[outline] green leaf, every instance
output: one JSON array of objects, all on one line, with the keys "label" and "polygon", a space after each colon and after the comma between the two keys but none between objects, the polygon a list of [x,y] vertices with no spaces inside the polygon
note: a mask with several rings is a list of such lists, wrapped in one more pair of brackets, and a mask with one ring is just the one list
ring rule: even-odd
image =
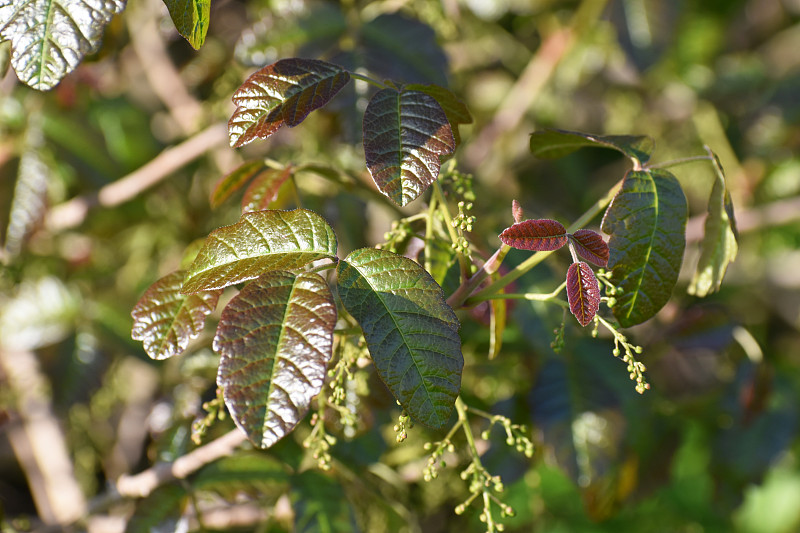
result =
[{"label": "green leaf", "polygon": [[257,138],[266,139],[285,124],[290,127],[300,124],[309,113],[327,104],[351,79],[348,71],[337,65],[318,60],[292,58],[282,60],[267,66],[251,75],[235,92],[232,98],[237,107],[228,124],[231,147],[241,147],[251,142]]},{"label": "green leaf", "polygon": [[213,342],[213,349],[222,355],[216,384],[222,389],[226,405],[238,427],[259,447],[267,448],[292,431],[308,410],[311,399],[321,390],[332,351],[333,332],[337,316],[335,304],[327,282],[317,273],[303,273],[296,276],[290,272],[274,271],[265,274],[244,287],[224,310]]},{"label": "green leaf", "polygon": [[177,484],[173,483],[158,487],[147,497],[138,502],[133,515],[128,522],[125,529],[125,533],[151,533],[157,531],[178,531],[187,495],[186,489]]},{"label": "green leaf", "polygon": [[676,178],[670,172],[660,169],[643,171],[630,171],[626,176],[620,189],[606,212],[602,225],[603,231],[611,235],[608,245],[610,250],[608,266],[613,272],[612,282],[623,291],[616,295],[617,303],[612,309],[615,316],[623,327],[629,327],[651,318],[669,299],[678,277],[685,246],[685,228],[687,217],[687,203],[683,192]]},{"label": "green leaf", "polygon": [[456,146],[457,148],[461,143],[458,126],[461,124],[471,124],[473,119],[468,109],[464,103],[449,90],[438,85],[409,84],[403,86],[403,90],[423,92],[435,98],[444,111],[451,126]]},{"label": "green leaf", "polygon": [[99,47],[103,31],[114,15],[121,12],[125,6],[125,0],[100,0],[96,1],[70,0],[0,0],[0,40],[11,40],[11,63],[19,79],[36,90],[49,90],[59,83],[64,76],[75,69],[85,55],[96,51]]},{"label": "green leaf", "polygon": [[171,18],[177,30],[189,43],[194,49],[198,49],[203,45],[209,25],[210,17],[210,0],[163,0],[167,7]]},{"label": "green leaf", "polygon": [[701,246],[701,254],[696,271],[688,288],[688,293],[696,296],[703,297],[718,290],[729,264],[735,260],[738,250],[738,238],[733,206],[722,167],[716,155],[714,155],[714,166],[716,177],[709,199],[707,217],[705,222],[704,237]]},{"label": "green leaf", "polygon": [[268,168],[262,159],[245,162],[234,170],[221,178],[215,185],[211,193],[209,202],[212,209],[217,208],[235,192],[241,188],[246,183]]},{"label": "green leaf", "polygon": [[292,531],[296,533],[326,533],[347,532],[360,533],[353,509],[343,486],[333,478],[315,470],[306,470],[293,477],[290,496],[294,513],[294,522]]},{"label": "green leaf", "polygon": [[541,158],[558,158],[569,154],[583,147],[602,147],[614,149],[622,153],[629,158],[642,164],[646,163],[650,158],[655,145],[651,137],[643,136],[619,135],[601,136],[591,135],[583,133],[552,129],[532,133],[530,141],[530,149],[535,156]]},{"label": "green leaf", "polygon": [[279,189],[284,182],[291,177],[294,171],[292,167],[288,166],[282,170],[274,169],[270,169],[257,175],[245,192],[242,201],[242,213],[265,210],[277,198]]},{"label": "green leaf", "polygon": [[277,459],[261,453],[251,452],[237,452],[236,454],[222,458],[206,466],[192,477],[191,484],[194,489],[214,491],[232,500],[237,494],[243,491],[264,495],[284,493],[289,483],[289,470],[285,464]]},{"label": "green leaf", "polygon": [[413,261],[384,250],[365,248],[353,252],[340,262],[337,268],[339,294],[345,308],[361,326],[372,358],[379,375],[402,406],[414,419],[430,427],[441,428],[447,423],[460,387],[463,360],[458,332],[459,323],[453,311],[445,301],[444,293],[427,272]]},{"label": "green leaf", "polygon": [[202,331],[207,317],[216,307],[221,291],[204,291],[187,295],[180,293],[186,272],[179,270],[160,279],[150,286],[131,311],[131,315],[134,321],[131,336],[135,340],[143,341],[144,349],[151,358],[157,360],[166,359],[181,353],[186,349],[190,340],[197,337]]},{"label": "green leaf", "polygon": [[397,204],[403,206],[417,198],[438,176],[441,163],[439,157],[454,152],[455,146],[452,130],[444,111],[433,97],[417,91],[399,92],[393,89],[384,89],[377,92],[370,101],[365,111],[363,133],[366,164],[379,190]]},{"label": "green leaf", "polygon": [[274,210],[245,213],[238,223],[220,228],[212,232],[187,273],[182,292],[187,293],[221,288],[255,278],[268,270],[291,270],[300,268],[318,259],[335,257],[337,246],[336,237],[332,229],[323,218],[311,211],[302,208],[291,211]]}]

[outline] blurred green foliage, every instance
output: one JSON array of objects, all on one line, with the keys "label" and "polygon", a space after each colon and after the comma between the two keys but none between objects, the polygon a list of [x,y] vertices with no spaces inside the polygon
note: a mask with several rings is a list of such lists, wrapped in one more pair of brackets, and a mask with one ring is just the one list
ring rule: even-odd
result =
[{"label": "blurred green foliage", "polygon": [[[47,385],[41,392],[63,430],[73,474],[91,508],[110,482],[190,451],[192,420],[205,415],[201,404],[214,398],[217,357],[206,348],[213,327],[181,358],[154,363],[130,337],[130,309],[150,283],[179,266],[187,244],[239,218],[235,201],[211,212],[208,197],[215,182],[246,158],[267,157],[285,163],[317,163],[337,169],[342,181],[365,182],[358,115],[365,104],[365,88],[356,82],[302,126],[236,152],[217,145],[144,192],[113,206],[93,206],[77,224],[58,226],[43,209],[94,193],[152,160],[160,151],[230,116],[230,95],[253,68],[289,56],[319,58],[410,82],[444,84],[464,99],[475,120],[461,129],[459,168],[474,174],[473,242],[490,254],[498,245],[497,234],[512,222],[508,207],[516,197],[531,217],[574,220],[621,178],[626,162],[611,151],[584,150],[552,162],[533,158],[528,151],[529,132],[546,127],[610,134],[645,134],[657,140],[655,162],[702,154],[706,143],[720,155],[739,220],[740,250],[719,292],[702,300],[685,294],[699,253],[690,247],[674,298],[657,317],[629,333],[643,348],[652,390],[637,396],[606,338],[592,339],[568,320],[560,353],[550,348],[563,311],[546,303],[518,302],[511,306],[501,354],[488,361],[489,333],[475,313],[461,315],[465,366],[462,394],[467,404],[532,427],[536,452],[532,460],[504,445],[505,437],[496,427],[482,445],[484,466],[504,477],[504,499],[517,513],[504,521],[507,531],[791,532],[800,529],[800,252],[800,4],[795,0],[680,1],[410,0],[405,2],[248,0],[213,3],[207,41],[197,52],[177,34],[158,3],[134,3],[107,28],[102,48],[52,91],[42,94],[19,84],[11,71],[0,82],[0,350],[5,351],[0,378],[0,515],[4,532],[41,527],[29,468],[9,442],[26,418],[9,370],[15,351],[32,351]],[[153,524],[198,527],[198,512],[209,530],[312,531],[484,531],[474,512],[452,513],[469,494],[459,477],[461,457],[448,455],[437,479],[424,483],[425,443],[443,437],[415,426],[404,443],[396,445],[392,429],[399,412],[372,369],[365,367],[352,394],[359,423],[344,428],[331,419],[333,469],[321,473],[302,451],[307,425],[268,451],[243,455],[263,477],[232,480],[224,475],[242,465],[214,463],[182,482],[138,503],[132,532]],[[317,171],[296,176],[297,196],[284,186],[274,206],[314,208],[338,228],[341,253],[380,242],[398,212],[357,188],[335,187]],[[157,20],[156,35],[181,87],[145,72],[161,61],[136,52],[137,28],[126,20]],[[694,215],[703,215],[714,177],[711,165],[696,163],[675,168]],[[516,282],[518,291],[550,292],[566,269],[566,257],[556,256]],[[101,516],[121,532],[134,512],[134,504],[100,508],[77,527],[99,532]],[[214,423],[205,441],[234,428],[227,419]],[[251,522],[234,523],[224,510],[250,511]],[[188,131],[175,121],[196,108]],[[527,256],[512,250],[506,261],[513,267]]]}]

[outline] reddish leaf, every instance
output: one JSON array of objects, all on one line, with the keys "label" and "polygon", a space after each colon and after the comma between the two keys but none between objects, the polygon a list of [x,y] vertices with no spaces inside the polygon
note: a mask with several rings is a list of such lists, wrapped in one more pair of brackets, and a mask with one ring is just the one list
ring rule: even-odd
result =
[{"label": "reddish leaf", "polygon": [[417,91],[399,92],[394,89],[384,89],[377,92],[370,101],[364,114],[363,125],[364,149],[367,166],[379,190],[397,204],[405,205],[417,198],[438,176],[441,164],[440,157],[451,153],[456,149],[451,127],[446,115],[439,104],[433,97]]},{"label": "reddish leaf", "polygon": [[322,389],[332,352],[333,331],[337,320],[336,308],[328,283],[317,273],[305,273],[298,275],[283,271],[271,271],[245,286],[223,311],[212,347],[221,355],[217,384],[222,389],[225,402],[237,426],[245,432],[250,440],[265,449],[290,432],[308,411],[311,400]]},{"label": "reddish leaf", "polygon": [[206,318],[215,308],[222,290],[204,291],[188,295],[180,294],[186,271],[179,270],[162,278],[149,287],[131,312],[134,322],[131,335],[133,339],[143,341],[144,349],[151,358],[158,360],[165,359],[181,353],[186,349],[190,340],[197,337],[202,331]]},{"label": "reddish leaf", "polygon": [[219,206],[237,190],[250,180],[268,168],[262,160],[247,161],[220,179],[215,185],[210,196],[210,205],[212,209]]},{"label": "reddish leaf", "polygon": [[512,202],[512,213],[515,223],[518,223],[522,221],[524,215],[522,207],[515,198]]},{"label": "reddish leaf", "polygon": [[582,259],[589,261],[599,266],[606,267],[609,259],[609,247],[600,234],[594,231],[586,229],[581,229],[570,235],[569,236],[573,243],[575,251]]},{"label": "reddish leaf", "polygon": [[266,139],[285,124],[290,127],[294,127],[303,121],[309,113],[327,104],[351,79],[348,71],[337,65],[318,60],[292,58],[282,60],[267,66],[251,75],[235,92],[232,99],[237,107],[228,124],[231,146],[236,147],[244,146],[257,138]]},{"label": "reddish leaf", "polygon": [[293,174],[293,168],[289,166],[282,170],[274,169],[270,169],[261,173],[254,179],[245,192],[242,201],[242,212],[245,213],[268,209],[270,204],[276,199],[280,186]]},{"label": "reddish leaf", "polygon": [[572,264],[567,271],[566,284],[568,300],[571,311],[581,325],[585,326],[590,323],[598,311],[600,302],[600,292],[598,282],[591,268],[587,263],[579,262]]},{"label": "reddish leaf", "polygon": [[460,146],[461,142],[458,127],[461,124],[470,124],[474,121],[465,104],[449,90],[443,87],[436,85],[410,84],[402,88],[407,91],[419,91],[427,94],[436,99],[444,111],[450,123],[456,146]]},{"label": "reddish leaf", "polygon": [[567,243],[567,234],[563,225],[555,220],[547,219],[531,219],[516,223],[502,232],[499,237],[503,243],[516,249],[535,251],[551,251],[559,249]]}]

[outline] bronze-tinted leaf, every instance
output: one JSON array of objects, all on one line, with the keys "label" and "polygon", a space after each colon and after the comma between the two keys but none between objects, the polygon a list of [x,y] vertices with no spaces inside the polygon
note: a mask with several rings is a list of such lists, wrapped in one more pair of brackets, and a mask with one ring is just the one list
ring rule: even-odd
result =
[{"label": "bronze-tinted leaf", "polygon": [[455,144],[450,124],[444,111],[433,97],[417,91],[399,92],[394,89],[384,89],[377,92],[370,101],[364,114],[363,135],[366,164],[379,190],[398,205],[405,205],[417,198],[438,176],[441,164],[440,157],[454,152]]},{"label": "bronze-tinted leaf", "polygon": [[277,198],[280,187],[286,180],[290,178],[293,172],[293,168],[289,166],[281,170],[275,169],[269,169],[256,176],[246,190],[242,199],[242,212],[245,213],[264,210],[268,208],[273,201]]},{"label": "bronze-tinted leaf", "polygon": [[438,85],[409,84],[402,87],[404,91],[419,91],[434,97],[444,111],[450,123],[456,146],[461,144],[458,125],[463,124],[471,124],[473,119],[466,105],[456,96],[449,90]]},{"label": "bronze-tinted leaf", "polygon": [[152,359],[161,360],[180,354],[186,349],[190,340],[197,337],[202,331],[206,318],[216,307],[221,290],[205,291],[187,295],[180,292],[184,282],[185,271],[176,271],[160,279],[150,286],[134,307],[131,313],[134,320],[131,337],[135,340],[142,341],[146,352]]},{"label": "bronze-tinted leaf", "polygon": [[590,266],[583,262],[572,263],[568,270],[566,280],[566,286],[569,306],[572,313],[583,327],[591,322],[598,311],[601,297],[598,282]]},{"label": "bronze-tinted leaf", "polygon": [[575,250],[578,256],[599,266],[606,267],[608,263],[609,255],[609,247],[600,234],[594,231],[586,229],[581,229],[569,235]]},{"label": "bronze-tinted leaf", "polygon": [[236,424],[256,446],[267,448],[290,432],[308,411],[311,400],[322,388],[332,351],[333,333],[337,318],[336,307],[327,282],[317,273],[295,274],[283,271],[271,271],[245,286],[223,311],[212,347],[221,355],[217,384],[222,389],[225,402]]},{"label": "bronze-tinted leaf", "polygon": [[322,217],[309,210],[298,209],[291,211],[271,210],[245,213],[238,223],[220,228],[211,233],[189,269],[183,288],[184,293],[221,288],[255,278],[270,270],[290,270],[300,268],[318,259],[335,257],[337,246],[336,237],[332,229]]},{"label": "bronze-tinted leaf", "polygon": [[549,219],[530,219],[516,223],[502,232],[499,237],[502,243],[517,249],[535,251],[551,251],[559,249],[567,243],[567,232],[563,225],[557,221]]},{"label": "bronze-tinted leaf", "polygon": [[251,142],[257,138],[266,139],[284,124],[290,127],[294,127],[303,121],[309,113],[327,104],[351,79],[348,71],[337,65],[318,60],[293,58],[282,60],[267,66],[251,75],[235,92],[232,99],[237,108],[228,123],[231,147],[241,147]]},{"label": "bronze-tinted leaf", "polygon": [[260,173],[268,169],[264,161],[260,159],[245,162],[234,170],[221,178],[215,185],[210,196],[210,205],[212,209],[218,207],[235,192]]}]

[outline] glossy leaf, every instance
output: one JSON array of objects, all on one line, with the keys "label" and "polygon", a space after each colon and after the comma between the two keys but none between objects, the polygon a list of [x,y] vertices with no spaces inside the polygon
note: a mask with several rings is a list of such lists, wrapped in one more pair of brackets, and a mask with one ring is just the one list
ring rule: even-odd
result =
[{"label": "glossy leaf", "polygon": [[234,193],[256,176],[268,169],[263,160],[252,160],[244,163],[231,172],[221,178],[215,185],[210,196],[210,204],[211,208],[217,208]]},{"label": "glossy leaf", "polygon": [[562,224],[557,221],[549,219],[528,219],[514,224],[510,227],[505,229],[499,236],[501,242],[514,248],[533,251],[551,251],[556,250],[564,246],[568,239],[566,230]]},{"label": "glossy leaf", "polygon": [[461,124],[471,124],[473,119],[466,105],[449,90],[438,85],[409,84],[403,87],[403,91],[419,91],[435,98],[445,113],[450,124],[455,142],[457,148],[461,143],[458,126]]},{"label": "glossy leaf", "polygon": [[265,67],[251,75],[235,92],[232,98],[237,107],[228,124],[231,147],[241,147],[258,138],[266,139],[285,124],[290,127],[300,124],[309,113],[327,104],[351,79],[348,71],[336,65],[319,60],[293,58],[281,60]]},{"label": "glossy leaf", "polygon": [[221,291],[203,291],[188,295],[180,293],[186,272],[179,270],[160,279],[150,286],[133,308],[131,315],[134,320],[131,337],[136,340],[142,341],[146,352],[152,359],[161,360],[180,354],[186,349],[190,340],[197,337],[202,331],[207,317],[216,307]]},{"label": "glossy leaf", "polygon": [[636,160],[643,164],[649,160],[654,148],[654,142],[651,137],[643,136],[621,135],[598,136],[577,132],[551,129],[532,133],[530,141],[530,149],[535,156],[541,158],[558,158],[569,154],[583,147],[603,147],[617,150],[632,160]]},{"label": "glossy leaf", "polygon": [[195,49],[199,49],[204,43],[210,20],[210,0],[164,0],[169,12],[171,18],[177,30],[189,43]]},{"label": "glossy leaf", "polygon": [[677,179],[669,172],[659,169],[647,171],[632,171],[627,174],[620,189],[606,212],[602,225],[603,232],[612,235],[608,243],[610,251],[608,266],[613,272],[612,282],[623,291],[616,295],[617,304],[612,308],[615,316],[623,327],[628,327],[645,321],[653,316],[669,299],[678,277],[685,246],[685,228],[687,217],[687,202]]},{"label": "glossy leaf", "polygon": [[393,89],[383,89],[375,94],[368,104],[364,114],[363,136],[366,164],[379,190],[398,205],[405,205],[417,198],[438,176],[441,163],[439,157],[454,152],[455,144],[451,127],[443,110],[434,98],[418,91],[400,92]]},{"label": "glossy leaf", "polygon": [[337,315],[334,300],[326,281],[317,273],[294,274],[283,271],[272,271],[247,284],[224,310],[213,343],[214,350],[221,354],[217,383],[222,390],[226,405],[236,424],[256,446],[267,448],[292,431],[308,410],[312,398],[321,391],[332,352],[333,332]]},{"label": "glossy leaf", "polygon": [[182,292],[187,293],[221,288],[255,278],[269,270],[290,270],[300,268],[318,259],[335,257],[337,246],[336,237],[332,229],[322,217],[309,210],[299,209],[291,211],[274,210],[245,213],[238,223],[220,228],[211,233],[188,271]]},{"label": "glossy leaf", "polygon": [[0,40],[11,40],[11,63],[19,79],[34,89],[48,90],[57,85],[64,76],[75,69],[85,55],[96,51],[99,47],[103,31],[114,15],[121,12],[125,6],[125,0],[0,0]]},{"label": "glossy leaf", "polygon": [[708,211],[704,231],[704,236],[701,246],[701,254],[696,271],[688,288],[689,294],[703,297],[718,290],[729,264],[735,260],[738,250],[738,238],[733,207],[729,191],[726,186],[725,177],[719,160],[714,156],[714,163],[716,179],[713,185],[708,204]]},{"label": "glossy leaf", "polygon": [[587,263],[582,262],[572,263],[567,272],[566,281],[566,288],[570,310],[582,326],[586,326],[591,322],[598,311],[601,297],[598,282],[591,268]]},{"label": "glossy leaf", "polygon": [[291,166],[281,170],[275,169],[269,169],[256,176],[246,190],[242,200],[242,213],[265,210],[277,198],[279,189],[284,182],[291,177],[293,170]]},{"label": "glossy leaf", "polygon": [[362,328],[372,358],[379,375],[402,406],[414,419],[430,427],[441,428],[447,423],[460,387],[463,360],[458,332],[459,324],[454,312],[445,301],[444,293],[428,273],[413,261],[384,250],[367,248],[354,251],[338,264],[338,293],[346,310],[353,316]]},{"label": "glossy leaf", "polygon": [[569,235],[569,237],[578,256],[585,260],[602,267],[607,267],[609,256],[609,247],[600,234],[594,231],[586,229],[581,229]]}]

